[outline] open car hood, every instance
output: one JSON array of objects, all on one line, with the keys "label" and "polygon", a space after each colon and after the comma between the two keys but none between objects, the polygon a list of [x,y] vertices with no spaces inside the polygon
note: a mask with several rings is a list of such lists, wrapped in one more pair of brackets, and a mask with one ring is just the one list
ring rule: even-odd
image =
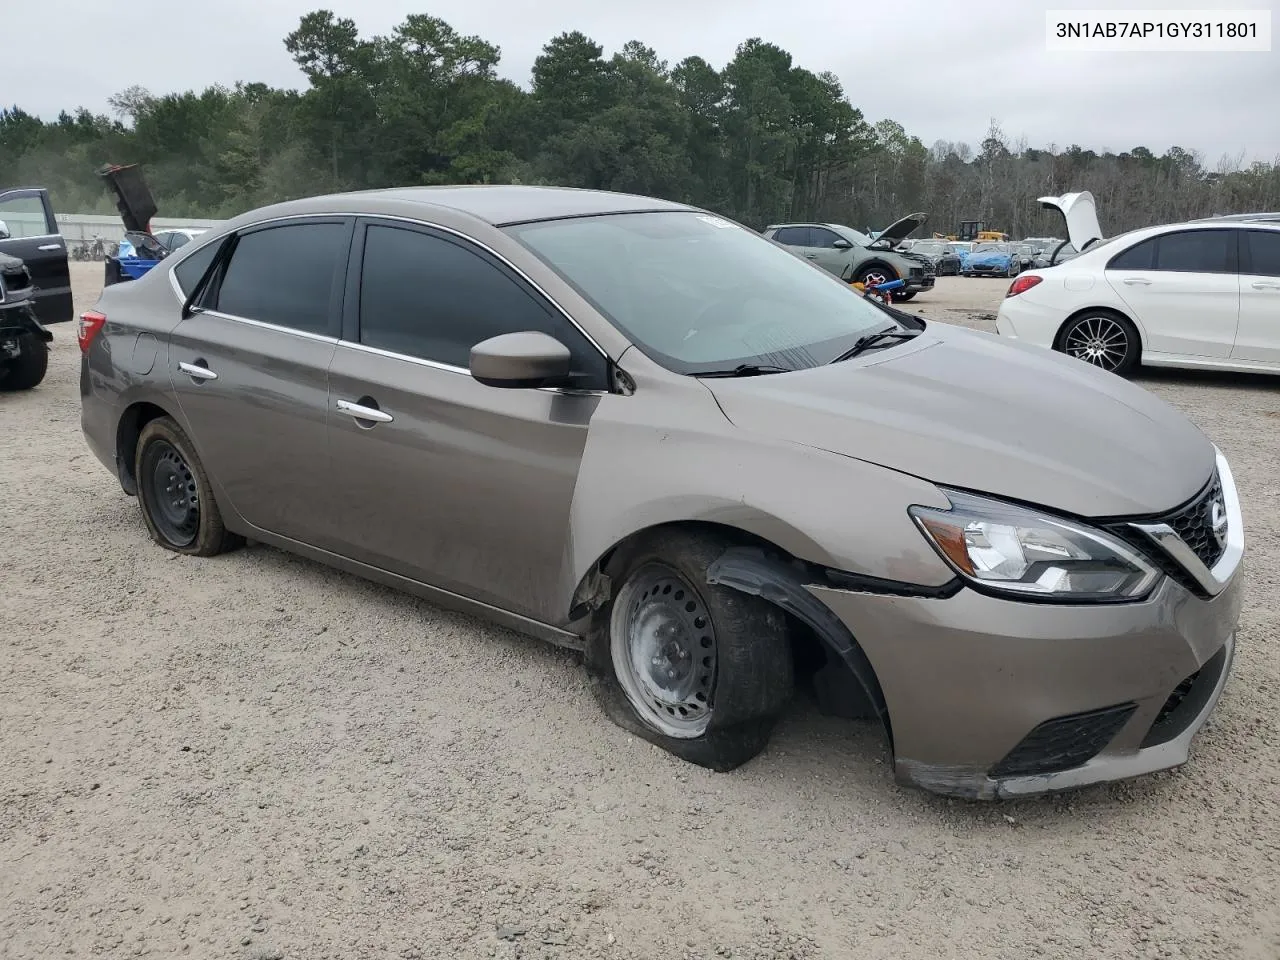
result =
[{"label": "open car hood", "polygon": [[925,223],[927,219],[927,214],[920,212],[911,214],[894,222],[884,229],[875,239],[873,246],[895,246]]},{"label": "open car hood", "polygon": [[1062,214],[1067,230],[1068,238],[1073,248],[1080,253],[1089,245],[1104,238],[1097,218],[1096,205],[1093,195],[1087,191],[1063,194],[1058,197],[1042,197],[1037,200],[1043,208],[1057,210]]}]

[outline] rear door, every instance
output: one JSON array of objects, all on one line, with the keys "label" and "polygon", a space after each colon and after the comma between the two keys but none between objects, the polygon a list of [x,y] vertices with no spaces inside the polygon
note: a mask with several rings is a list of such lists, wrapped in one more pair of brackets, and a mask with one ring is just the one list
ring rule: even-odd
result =
[{"label": "rear door", "polygon": [[1232,358],[1280,364],[1280,230],[1245,230],[1241,232],[1240,308],[1239,323]]},{"label": "rear door", "polygon": [[[591,417],[608,382],[607,359],[546,297],[497,259],[464,239],[422,226],[370,219],[356,233],[362,266],[353,272],[347,289],[344,334],[330,368],[329,438],[334,521],[341,526],[341,553],[374,566],[544,622],[563,622],[567,600],[559,591],[572,499]],[[469,374],[470,347],[493,336],[528,330],[548,333],[570,348],[580,391],[485,387]],[[349,404],[377,412],[377,420],[360,420]]]},{"label": "rear door", "polygon": [[[202,296],[199,309],[171,333],[168,355],[171,382],[204,465],[221,486],[234,509],[250,524],[275,534],[322,547],[327,511],[327,369],[337,342],[339,311],[353,218],[318,217],[270,223],[246,229],[236,237],[230,255]],[[186,259],[175,266],[175,276],[184,269]],[[190,259],[200,257],[206,248],[198,247]]]},{"label": "rear door", "polygon": [[1196,229],[1171,231],[1141,242],[1114,256],[1106,266],[1106,279],[1145,329],[1145,347],[1153,352],[1212,358],[1230,358],[1235,342],[1241,301],[1237,262],[1237,236],[1240,231],[1233,229]]},{"label": "rear door", "polygon": [[73,318],[73,305],[66,245],[58,230],[52,206],[46,190],[32,189],[0,190],[0,221],[4,221],[9,237],[0,241],[0,251],[24,259],[37,290],[34,306],[41,321],[45,323],[65,322]]}]

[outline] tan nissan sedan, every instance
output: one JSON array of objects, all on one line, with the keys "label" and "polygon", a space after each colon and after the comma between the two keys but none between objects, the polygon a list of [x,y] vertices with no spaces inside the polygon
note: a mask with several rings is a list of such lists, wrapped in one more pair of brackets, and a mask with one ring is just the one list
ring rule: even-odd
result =
[{"label": "tan nissan sedan", "polygon": [[582,651],[602,705],[616,722],[689,761],[726,771],[762,751],[796,684],[813,671],[829,705],[881,721],[900,781],[943,793],[983,798],[1045,792],[1181,765],[1228,679],[1241,600],[1242,517],[1227,460],[1185,417],[1138,386],[1072,358],[903,314],[862,298],[845,283],[755,232],[707,211],[644,197],[555,188],[476,186],[371,191],[300,200],[252,211],[194,240],[138,280],[111,286],[80,320],[82,421],[88,445],[138,503],[152,539],[176,553],[211,556],[252,538]]}]

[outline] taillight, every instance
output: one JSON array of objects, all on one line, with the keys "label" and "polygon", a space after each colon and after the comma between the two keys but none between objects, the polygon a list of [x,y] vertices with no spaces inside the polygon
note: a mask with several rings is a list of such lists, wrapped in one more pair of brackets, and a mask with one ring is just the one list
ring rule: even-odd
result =
[{"label": "taillight", "polygon": [[103,327],[107,319],[105,315],[91,310],[85,312],[80,316],[77,333],[78,343],[83,354],[87,352],[94,338]]},{"label": "taillight", "polygon": [[1043,278],[1037,275],[1031,274],[1027,275],[1020,275],[1014,280],[1006,294],[1006,298],[1015,296],[1033,287],[1041,282]]}]

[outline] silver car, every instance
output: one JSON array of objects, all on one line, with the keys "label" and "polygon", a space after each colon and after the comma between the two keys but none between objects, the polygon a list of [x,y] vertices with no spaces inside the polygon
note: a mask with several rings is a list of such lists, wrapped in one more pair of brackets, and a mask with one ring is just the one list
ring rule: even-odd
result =
[{"label": "silver car", "polygon": [[177,554],[213,556],[252,538],[581,651],[602,706],[617,723],[686,760],[728,770],[761,752],[801,677],[811,671],[825,706],[880,722],[900,781],[968,798],[1029,794],[1144,773],[1181,764],[1228,678],[1241,599],[1242,518],[1229,466],[1211,442],[1173,408],[1125,380],[1058,354],[910,316],[864,299],[837,278],[740,225],[700,209],[643,197],[550,188],[491,186],[383,190],[300,200],[249,212],[190,243],[137,281],[109,287],[80,321],[82,422],[88,446],[137,501],[152,540]]}]

